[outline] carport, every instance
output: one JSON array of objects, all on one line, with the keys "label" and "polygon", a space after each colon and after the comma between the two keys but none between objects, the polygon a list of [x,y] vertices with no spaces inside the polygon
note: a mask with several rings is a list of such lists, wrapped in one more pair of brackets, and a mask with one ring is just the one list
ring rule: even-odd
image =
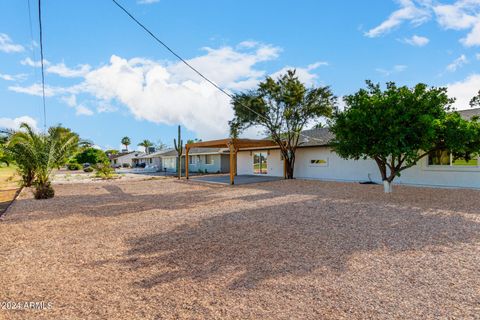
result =
[{"label": "carport", "polygon": [[278,145],[274,141],[270,140],[239,139],[230,138],[228,139],[215,140],[190,143],[186,144],[185,148],[186,150],[185,160],[186,178],[189,179],[189,150],[192,148],[223,148],[225,147],[229,149],[230,167],[229,183],[232,185],[235,183],[235,177],[237,173],[237,153],[239,149],[257,148],[268,147],[273,147]]}]

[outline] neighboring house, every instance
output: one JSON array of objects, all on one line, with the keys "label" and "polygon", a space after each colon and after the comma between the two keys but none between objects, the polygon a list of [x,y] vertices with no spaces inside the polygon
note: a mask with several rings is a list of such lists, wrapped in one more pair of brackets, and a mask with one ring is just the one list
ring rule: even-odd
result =
[{"label": "neighboring house", "polygon": [[121,167],[126,165],[131,166],[134,164],[134,160],[140,156],[144,155],[144,153],[139,151],[132,151],[128,152],[123,152],[113,155],[109,156],[110,162],[112,166],[117,167]]},{"label": "neighboring house", "polygon": [[134,159],[135,164],[145,164],[145,168],[148,168],[155,169],[158,171],[163,171],[163,166],[162,155],[166,153],[168,153],[172,150],[160,150],[162,151],[158,151],[147,154],[143,154]]},{"label": "neighboring house", "polygon": [[[345,160],[338,156],[332,149],[329,143],[333,137],[332,133],[326,128],[303,130],[299,146],[296,152],[294,175],[295,178],[330,180],[335,181],[366,182],[370,181],[378,183],[382,182],[378,167],[374,160],[370,159],[364,160]],[[454,160],[447,150],[443,150],[422,159],[414,166],[403,171],[400,177],[395,178],[395,183],[402,184],[425,186],[452,187],[480,188],[480,158],[476,158],[467,162],[462,159]],[[278,146],[256,148],[239,148],[236,159],[238,175],[261,175],[282,177],[284,173],[284,161]],[[475,115],[480,115],[480,109],[471,109],[459,112],[464,118],[470,118]],[[215,144],[215,141],[204,141],[204,146],[210,143]],[[189,153],[193,155],[193,147]],[[194,171],[193,166],[190,171]]]},{"label": "neighboring house", "polygon": [[[216,173],[228,173],[230,169],[229,160],[229,151],[225,148],[191,148],[189,154],[189,172]],[[178,154],[176,150],[172,150],[161,155],[162,163],[164,170],[171,172],[177,171],[178,159]],[[185,149],[182,156],[182,171],[185,171]]]}]

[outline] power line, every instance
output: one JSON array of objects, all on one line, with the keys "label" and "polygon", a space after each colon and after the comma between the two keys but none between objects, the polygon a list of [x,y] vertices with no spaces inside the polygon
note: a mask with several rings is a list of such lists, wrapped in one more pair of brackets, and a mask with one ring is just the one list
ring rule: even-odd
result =
[{"label": "power line", "polygon": [[42,23],[41,4],[41,0],[38,0],[38,11],[39,29],[40,51],[41,67],[42,89],[43,106],[44,120],[44,131],[46,132],[47,125],[46,110],[45,86],[44,65],[43,44],[43,36]]},{"label": "power line", "polygon": [[[31,11],[31,5],[30,0],[27,0],[28,10],[29,28],[31,41],[31,47],[33,62],[37,61],[36,60],[35,47],[35,43],[33,33],[33,27]],[[33,66],[34,76],[36,82],[37,79],[37,70],[35,66]]]},{"label": "power line", "polygon": [[[189,68],[202,78],[224,94],[233,100],[233,95],[228,92],[215,83],[204,75],[184,59],[172,49],[162,41],[152,32],[143,24],[137,19],[125,8],[115,0],[112,0],[115,4],[145,31],[155,40],[164,47],[177,58]],[[268,121],[269,119],[264,116],[251,108],[244,104],[240,104],[244,107],[260,117]],[[309,139],[321,141],[324,142],[322,140],[299,133],[299,135]]]}]

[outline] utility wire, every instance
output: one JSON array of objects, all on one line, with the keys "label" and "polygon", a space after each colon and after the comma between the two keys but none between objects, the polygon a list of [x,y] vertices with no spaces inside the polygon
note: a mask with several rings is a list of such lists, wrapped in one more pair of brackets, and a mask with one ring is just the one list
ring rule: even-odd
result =
[{"label": "utility wire", "polygon": [[42,23],[41,4],[41,0],[38,0],[38,11],[39,29],[40,51],[41,67],[42,89],[43,106],[44,120],[44,130],[46,134],[47,123],[46,110],[45,86],[44,65],[43,44],[43,36]]},{"label": "utility wire", "polygon": [[[27,0],[28,11],[29,27],[31,42],[31,47],[33,63],[36,63],[35,44],[33,32],[33,26],[31,10],[31,4],[30,0]],[[38,77],[37,73],[37,69],[34,64],[32,70],[33,68],[34,77],[35,81],[36,81]]]},{"label": "utility wire", "polygon": [[[189,68],[202,78],[213,86],[227,96],[233,100],[234,96],[222,88],[204,75],[184,59],[160,39],[142,23],[137,19],[124,7],[115,0],[111,0],[138,25],[160,44],[164,47],[177,58]],[[269,119],[264,116],[243,103],[242,106],[249,110],[260,117],[268,121]],[[299,133],[299,135],[304,137],[308,139],[323,141],[319,139]]]}]

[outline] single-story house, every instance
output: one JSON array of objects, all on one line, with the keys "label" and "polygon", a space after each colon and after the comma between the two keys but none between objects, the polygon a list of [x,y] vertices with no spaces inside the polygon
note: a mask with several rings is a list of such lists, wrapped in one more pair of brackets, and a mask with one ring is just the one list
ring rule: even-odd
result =
[{"label": "single-story house", "polygon": [[125,165],[131,166],[133,165],[133,161],[138,157],[144,155],[144,152],[138,151],[126,151],[128,152],[123,152],[109,156],[110,162],[112,166],[118,167],[127,166]]},{"label": "single-story house", "polygon": [[[188,160],[188,166],[189,172],[216,173],[226,173],[230,171],[229,156],[229,150],[226,148],[192,148],[189,153]],[[163,170],[170,172],[176,172],[178,163],[178,154],[176,150],[172,150],[161,155]],[[186,153],[184,148],[182,159],[182,171],[185,172],[185,159]]]},{"label": "single-story house", "polygon": [[134,166],[139,165],[145,165],[145,168],[156,169],[156,171],[163,171],[163,169],[162,162],[163,164],[162,158],[163,154],[168,153],[172,150],[170,149],[165,149],[167,150],[162,150],[146,154],[139,155],[139,156],[133,159]]},{"label": "single-story house", "polygon": [[[294,177],[298,178],[358,182],[370,182],[382,183],[381,176],[376,162],[372,159],[362,160],[344,160],[334,152],[328,142],[334,137],[327,127],[303,131],[299,146],[297,150],[294,171]],[[430,155],[420,160],[418,164],[401,172],[401,176],[396,178],[394,183],[399,184],[426,186],[480,188],[480,158],[475,158],[468,162],[464,160],[454,160],[447,150]],[[198,143],[187,144],[186,148],[192,150],[197,147],[205,148],[210,146],[217,148],[222,145],[231,146],[232,154],[231,163],[237,168],[231,172],[231,183],[233,183],[235,172],[239,175],[247,175],[284,176],[284,161],[279,148],[273,143],[266,143],[270,140],[224,139],[225,140],[206,141]],[[459,113],[467,119],[480,114],[480,108]]]}]

